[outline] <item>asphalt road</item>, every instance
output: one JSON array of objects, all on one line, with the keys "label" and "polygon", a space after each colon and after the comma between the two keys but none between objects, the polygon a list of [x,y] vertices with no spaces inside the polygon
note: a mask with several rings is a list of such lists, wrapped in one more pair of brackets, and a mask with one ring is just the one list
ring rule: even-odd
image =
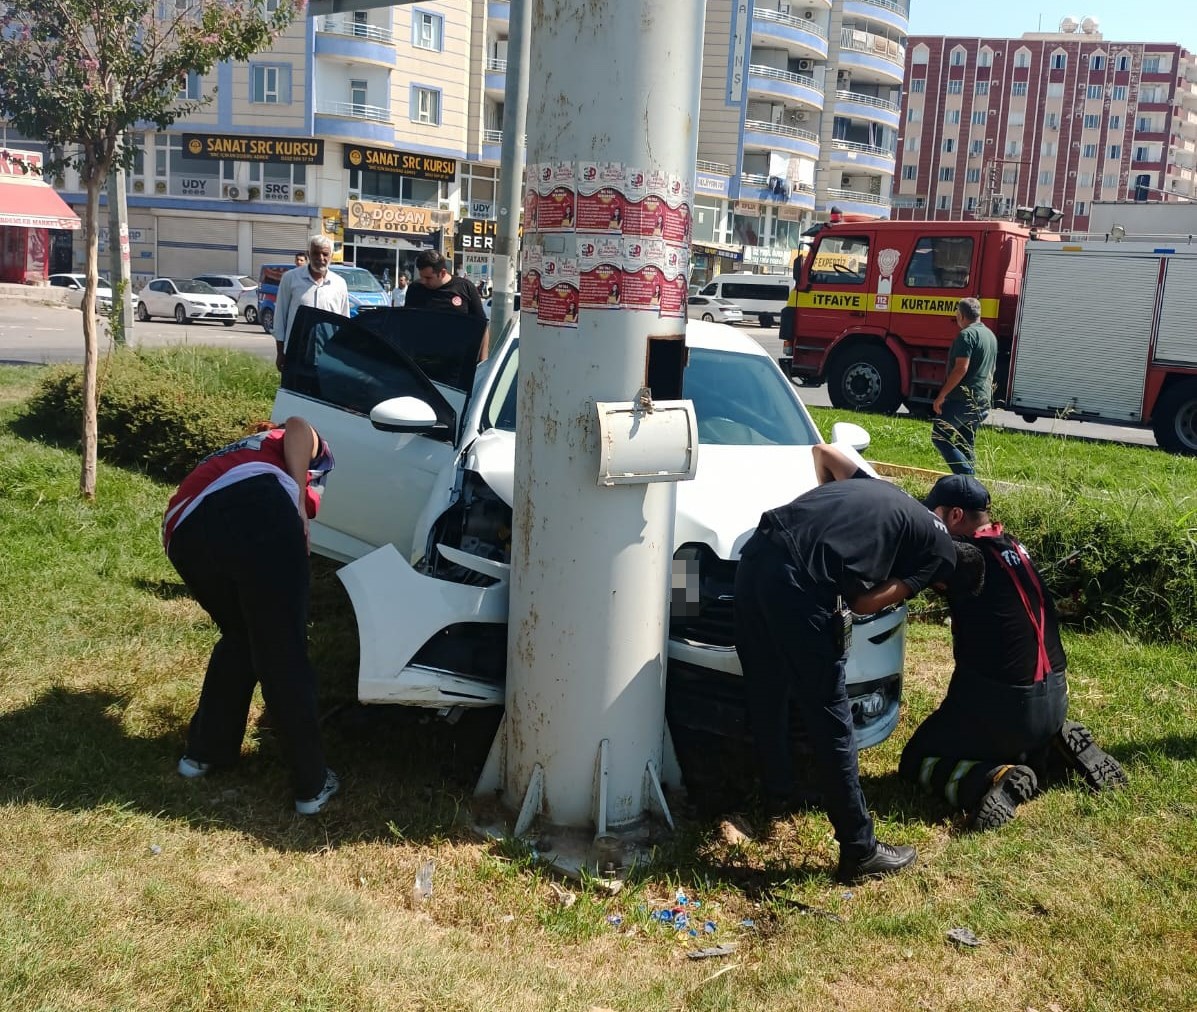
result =
[{"label": "asphalt road", "polygon": [[[0,301],[0,363],[45,363],[82,360],[82,322],[79,310],[15,301]],[[258,326],[240,321],[230,329],[219,323],[193,323],[180,326],[168,320],[153,320],[147,323],[135,323],[132,341],[136,346],[158,347],[176,344],[195,344],[243,350],[267,359],[273,359],[275,352],[274,340]],[[987,424],[1020,430],[1149,446],[1156,445],[1151,430],[1054,419],[1041,419],[1028,423],[1015,414],[1005,411],[993,411]],[[777,329],[746,325],[742,329],[776,359],[781,347]],[[808,405],[830,407],[826,386],[801,388],[801,396]],[[101,336],[101,348],[107,347],[107,336]]]}]

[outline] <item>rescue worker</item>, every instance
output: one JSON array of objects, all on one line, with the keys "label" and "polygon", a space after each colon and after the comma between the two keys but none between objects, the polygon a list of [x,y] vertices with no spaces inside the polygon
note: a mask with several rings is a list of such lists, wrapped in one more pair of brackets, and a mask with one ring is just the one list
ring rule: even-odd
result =
[{"label": "rescue worker", "polygon": [[975,474],[975,434],[991,408],[993,382],[998,350],[996,336],[981,320],[981,304],[976,298],[965,298],[958,302],[955,319],[959,332],[948,352],[948,374],[932,405],[934,416],[931,440],[954,474]]},{"label": "rescue worker", "polygon": [[1097,746],[1088,728],[1067,718],[1066,656],[1060,641],[1055,607],[1025,548],[989,517],[990,495],[984,486],[971,476],[953,475],[939,479],[924,502],[955,536],[966,538],[980,550],[985,566],[985,580],[979,596],[971,597],[948,592],[955,668],[944,702],[916,730],[900,757],[900,774],[968,813],[968,826],[979,830],[997,828],[1015,817],[1017,805],[1030,799],[1055,765],[1074,770],[1093,791],[1121,788],[1128,781],[1120,764]]},{"label": "rescue worker", "polygon": [[829,445],[812,448],[819,485],[781,508],[766,512],[742,552],[736,575],[734,606],[735,646],[743,668],[748,712],[767,812],[782,815],[792,803],[792,768],[789,741],[789,704],[792,697],[811,741],[829,815],[840,849],[837,877],[844,883],[895,872],[915,862],[915,848],[878,842],[861,788],[852,714],[846,691],[845,668],[853,612],[869,614],[903,601],[936,582],[959,583],[963,591],[980,583],[981,563],[974,549],[956,544],[941,520],[896,486],[869,477],[856,463]]}]

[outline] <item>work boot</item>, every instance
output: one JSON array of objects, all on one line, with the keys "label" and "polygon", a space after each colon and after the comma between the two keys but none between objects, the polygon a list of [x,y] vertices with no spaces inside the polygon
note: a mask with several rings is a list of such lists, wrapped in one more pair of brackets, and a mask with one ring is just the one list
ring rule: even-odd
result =
[{"label": "work boot", "polygon": [[1076,771],[1091,791],[1095,792],[1124,788],[1129,780],[1119,762],[1096,745],[1092,734],[1086,726],[1074,721],[1066,721],[1051,741],[1053,747],[1069,769]]},{"label": "work boot", "polygon": [[836,877],[839,882],[845,884],[854,884],[866,879],[876,878],[895,873],[913,864],[918,856],[914,846],[904,845],[894,846],[878,841],[872,853],[862,859],[840,859]]},{"label": "work boot", "polygon": [[968,822],[969,828],[979,831],[996,829],[1014,819],[1017,805],[1030,799],[1038,789],[1036,774],[1028,765],[1007,765],[1000,768],[995,774],[991,785],[970,817]]}]

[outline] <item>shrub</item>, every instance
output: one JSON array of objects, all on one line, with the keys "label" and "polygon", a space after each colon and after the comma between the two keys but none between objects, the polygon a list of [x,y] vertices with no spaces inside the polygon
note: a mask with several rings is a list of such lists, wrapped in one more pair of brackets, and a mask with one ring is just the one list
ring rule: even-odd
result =
[{"label": "shrub", "polygon": [[[242,353],[196,348],[169,348],[142,352],[116,351],[100,363],[98,454],[107,461],[139,470],[162,481],[178,482],[202,457],[251,430],[255,424],[268,418],[278,376],[269,364]],[[16,425],[25,432],[64,445],[79,446],[82,405],[80,366],[62,365],[47,371]]]}]

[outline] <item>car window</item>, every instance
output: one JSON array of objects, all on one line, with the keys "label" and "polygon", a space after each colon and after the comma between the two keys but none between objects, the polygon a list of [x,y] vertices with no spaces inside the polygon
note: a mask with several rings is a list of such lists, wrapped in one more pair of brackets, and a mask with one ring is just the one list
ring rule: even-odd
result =
[{"label": "car window", "polygon": [[921,238],[917,244],[906,273],[905,283],[907,287],[963,288],[968,286],[974,247],[973,237],[926,236]]},{"label": "car window", "polygon": [[49,279],[52,287],[71,287],[72,283],[69,279],[54,276]]},{"label": "car window", "polygon": [[213,287],[229,286],[230,282],[226,279],[213,276],[197,276],[194,281],[207,284]]},{"label": "car window", "polygon": [[203,281],[195,280],[179,280],[174,283],[178,291],[187,294],[204,294],[206,295],[217,294],[211,285]]},{"label": "car window", "polygon": [[867,273],[869,253],[869,239],[863,236],[847,237],[834,236],[823,238],[815,249],[808,281],[818,284],[835,284],[858,285],[864,284]]},{"label": "car window", "polygon": [[333,267],[334,271],[345,280],[347,289],[352,292],[378,292],[382,290],[379,283],[370,272],[362,268],[352,267]]},{"label": "car window", "polygon": [[243,287],[248,288],[256,287],[256,282],[251,278],[247,276],[241,276],[236,278],[236,282]]},{"label": "car window", "polygon": [[151,291],[161,293],[170,293],[171,289],[168,282],[161,280],[157,280],[150,283],[149,288]]},{"label": "car window", "polygon": [[688,298],[688,305],[703,305],[707,304],[707,298],[702,296],[692,296]]},{"label": "car window", "polygon": [[718,287],[716,283],[711,283],[701,290],[700,294],[708,296],[713,296],[718,294]]}]

